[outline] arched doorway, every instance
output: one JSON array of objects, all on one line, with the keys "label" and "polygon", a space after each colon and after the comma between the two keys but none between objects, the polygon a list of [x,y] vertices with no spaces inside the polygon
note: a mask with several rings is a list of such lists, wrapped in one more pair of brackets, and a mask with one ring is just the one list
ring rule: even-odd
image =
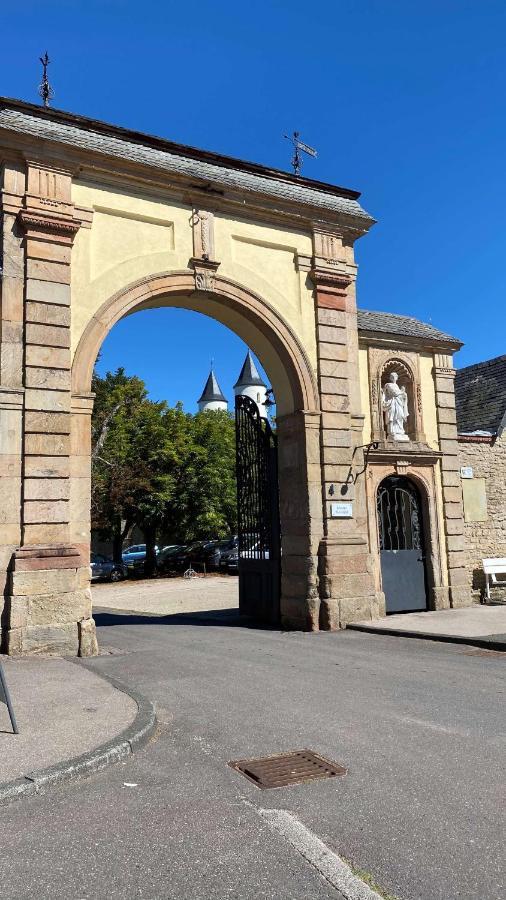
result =
[{"label": "arched doorway", "polygon": [[[260,618],[272,621],[272,608],[279,608],[278,622],[286,627],[318,630],[318,605],[313,601],[317,594],[317,553],[322,534],[322,519],[310,512],[322,504],[319,446],[314,439],[315,424],[319,421],[319,402],[315,374],[297,337],[278,312],[256,294],[225,278],[216,276],[211,290],[198,289],[193,275],[187,271],[157,275],[127,287],[104,303],[85,328],[76,349],[72,368],[73,410],[72,432],[75,436],[72,447],[89,446],[88,430],[93,401],[90,391],[93,366],[102,342],[117,320],[140,310],[162,306],[179,307],[203,313],[224,324],[245,340],[262,362],[273,387],[277,408],[277,432],[279,492],[279,516],[281,528],[281,597],[278,605],[259,595],[258,602],[249,595],[247,603],[249,613],[257,611]],[[80,476],[71,478],[71,538],[84,554],[89,550],[89,523],[84,500],[90,478],[89,468],[80,466]],[[260,578],[257,583],[266,585],[266,578]],[[82,449],[73,450],[82,456]]]},{"label": "arched doorway", "polygon": [[400,612],[425,611],[427,607],[427,596],[424,529],[422,506],[418,490],[414,483],[405,477],[392,475],[384,479],[377,488],[377,513],[382,582],[387,614]]}]

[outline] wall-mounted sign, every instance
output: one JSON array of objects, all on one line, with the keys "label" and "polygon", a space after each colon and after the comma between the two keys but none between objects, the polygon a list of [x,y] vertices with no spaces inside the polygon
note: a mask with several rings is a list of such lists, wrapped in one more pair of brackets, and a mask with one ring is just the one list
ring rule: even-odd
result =
[{"label": "wall-mounted sign", "polygon": [[330,505],[331,517],[336,518],[349,518],[353,516],[352,502],[342,502],[332,502]]},{"label": "wall-mounted sign", "polygon": [[466,479],[472,479],[473,477],[473,468],[470,466],[465,466],[460,469],[461,478]]}]

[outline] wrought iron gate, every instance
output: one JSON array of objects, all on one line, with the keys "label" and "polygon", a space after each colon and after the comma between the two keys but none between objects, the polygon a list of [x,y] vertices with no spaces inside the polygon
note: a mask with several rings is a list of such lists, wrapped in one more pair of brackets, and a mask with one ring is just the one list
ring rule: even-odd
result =
[{"label": "wrought iron gate", "polygon": [[415,485],[406,478],[399,476],[390,476],[379,484],[377,496],[377,508],[382,580],[383,590],[385,594],[387,613],[421,610],[427,609],[424,543],[421,507],[419,497]]},{"label": "wrought iron gate", "polygon": [[276,625],[279,621],[280,573],[280,536],[277,455],[277,439],[268,421],[260,417],[256,403],[247,396],[238,396],[235,403],[237,496],[238,505],[239,563],[239,605],[241,613]]}]

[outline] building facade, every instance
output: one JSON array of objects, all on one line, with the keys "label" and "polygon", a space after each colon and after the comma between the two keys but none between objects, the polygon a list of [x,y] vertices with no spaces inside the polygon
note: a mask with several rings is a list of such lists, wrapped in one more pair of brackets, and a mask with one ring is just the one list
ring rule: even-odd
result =
[{"label": "building facade", "polygon": [[[485,584],[483,565],[483,558],[506,558],[506,355],[457,370],[455,386],[460,470],[463,493],[466,546],[468,553],[468,578],[473,597],[478,602],[483,595]],[[496,598],[506,599],[506,585],[493,590]]]},{"label": "building facade", "polygon": [[103,339],[120,318],[137,310],[161,306],[182,306],[215,318],[239,335],[263,363],[276,398],[280,517],[282,542],[280,624],[286,628],[331,629],[386,613],[385,588],[416,574],[417,602],[433,609],[469,604],[455,410],[453,356],[459,341],[409,318],[356,310],[354,244],[374,223],[356,192],[164,141],[66,113],[0,99],[0,128],[2,255],[0,363],[0,436],[2,648],[11,655],[38,652],[93,654],[97,651],[89,585],[91,375]]}]

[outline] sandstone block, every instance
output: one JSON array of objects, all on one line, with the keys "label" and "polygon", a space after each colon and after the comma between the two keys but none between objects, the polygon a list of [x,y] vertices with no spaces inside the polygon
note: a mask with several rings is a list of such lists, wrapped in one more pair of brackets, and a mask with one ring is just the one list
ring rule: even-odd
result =
[{"label": "sandstone block", "polygon": [[63,523],[47,523],[25,524],[24,529],[24,540],[28,543],[37,545],[49,542],[69,542],[70,538],[70,530],[68,521]]},{"label": "sandstone block", "polygon": [[86,618],[78,623],[79,635],[79,657],[92,657],[98,655],[98,646],[95,623],[93,618]]},{"label": "sandstone block", "polygon": [[2,316],[4,320],[19,323],[23,322],[24,283],[22,279],[10,278],[4,274],[2,282]]},{"label": "sandstone block", "polygon": [[[70,306],[70,284],[63,284],[29,278],[26,284],[26,299],[32,301],[42,302],[66,306]],[[30,265],[30,261],[28,261],[27,265]],[[34,261],[32,264],[37,265]]]},{"label": "sandstone block", "polygon": [[61,390],[70,390],[71,384],[70,369],[63,370],[43,367],[33,367],[27,365],[25,369],[25,382],[27,387],[52,389]]},{"label": "sandstone block", "polygon": [[43,388],[27,388],[25,392],[25,410],[57,412],[70,412],[70,407],[71,396],[70,391],[47,390]]},{"label": "sandstone block", "polygon": [[25,500],[23,520],[27,524],[58,523],[69,523],[69,501],[53,501],[31,500]]},{"label": "sandstone block", "polygon": [[91,592],[84,590],[65,593],[61,593],[38,596],[29,596],[28,601],[28,620],[30,625],[60,625],[70,623],[76,623],[80,620],[91,616]]},{"label": "sandstone block", "polygon": [[[70,265],[53,260],[28,258],[26,266],[27,278],[33,280],[32,284],[40,281],[53,283],[53,288],[62,285],[70,285]],[[30,299],[39,300],[48,300],[48,296],[34,296],[33,286],[30,295]],[[39,293],[36,288],[35,294]]]},{"label": "sandstone block", "polygon": [[280,602],[280,614],[282,627],[288,630],[318,631],[319,627],[319,619],[320,601],[317,596],[296,598],[292,597],[286,597],[282,594]]},{"label": "sandstone block", "polygon": [[[70,308],[57,306],[51,304],[28,301],[26,304],[26,321],[30,323],[49,326],[70,327]],[[70,344],[63,344],[60,346],[70,346]],[[41,345],[44,346],[44,341]]]},{"label": "sandstone block", "polygon": [[50,347],[44,347],[37,345],[28,345],[26,349],[26,365],[29,366],[60,370],[61,369],[69,370],[71,366],[70,350],[66,348]]},{"label": "sandstone block", "polygon": [[[66,477],[70,475],[70,462],[68,456],[55,457],[49,456],[27,456],[25,459],[25,477],[43,478]],[[88,468],[89,466],[89,458],[88,460]]]},{"label": "sandstone block", "polygon": [[20,520],[20,511],[21,483],[19,478],[13,478],[3,477],[0,481],[0,525],[9,524],[18,524]]},{"label": "sandstone block", "polygon": [[465,543],[463,534],[451,535],[453,534],[447,534],[447,547],[449,552],[456,551],[465,551]]},{"label": "sandstone block", "polygon": [[56,347],[70,347],[70,330],[66,327],[61,327],[54,325],[27,323],[26,328],[26,344],[36,344],[47,347],[49,346]]},{"label": "sandstone block", "polygon": [[32,238],[27,238],[26,243],[27,253],[27,257],[31,259],[38,259],[70,264],[71,260],[71,248],[68,246],[39,240]]},{"label": "sandstone block", "polygon": [[21,653],[29,655],[72,656],[78,656],[79,642],[78,623],[54,625],[37,625],[29,626],[25,629],[19,629],[22,633]]},{"label": "sandstone block", "polygon": [[36,479],[26,478],[24,482],[24,494],[25,500],[68,500],[70,492],[70,484],[69,479],[54,478],[48,479]]},{"label": "sandstone block", "polygon": [[29,433],[25,435],[25,451],[27,455],[36,456],[68,456],[70,452],[70,436],[67,434],[41,434]]},{"label": "sandstone block", "polygon": [[12,596],[28,596],[53,595],[60,592],[65,593],[75,592],[77,584],[76,569],[52,569],[48,567],[46,570],[12,572]]},{"label": "sandstone block", "polygon": [[331,346],[334,348],[332,355],[333,359],[321,358],[319,366],[321,375],[333,377],[347,377],[348,373],[347,367],[348,353],[348,346],[339,344]]},{"label": "sandstone block", "polygon": [[369,596],[357,598],[358,597],[345,597],[340,599],[339,606],[339,627],[344,628],[350,623],[365,620],[372,620],[377,606],[374,594],[370,594]]},{"label": "sandstone block", "polygon": [[[339,395],[348,396],[349,392],[349,382],[347,377],[327,377],[325,376],[320,378],[320,388],[322,395]],[[323,404],[321,409],[324,409]]]},{"label": "sandstone block", "polygon": [[25,433],[46,434],[70,434],[71,416],[67,413],[60,413],[47,411],[41,412],[37,412],[33,410],[28,410],[25,414]]},{"label": "sandstone block", "polygon": [[447,439],[452,441],[456,441],[457,437],[457,429],[456,424],[451,423],[445,423],[439,422],[438,429],[440,439]]},{"label": "sandstone block", "polygon": [[334,447],[351,448],[351,432],[346,429],[324,429],[322,432],[322,443],[324,447]]},{"label": "sandstone block", "polygon": [[329,308],[317,307],[317,323],[320,325],[328,325],[333,326],[346,327],[346,314],[342,311]]},{"label": "sandstone block", "polygon": [[320,629],[324,631],[333,631],[338,630],[340,626],[339,605],[339,601],[334,599],[326,598],[321,600],[320,609],[320,622],[319,620]]}]

